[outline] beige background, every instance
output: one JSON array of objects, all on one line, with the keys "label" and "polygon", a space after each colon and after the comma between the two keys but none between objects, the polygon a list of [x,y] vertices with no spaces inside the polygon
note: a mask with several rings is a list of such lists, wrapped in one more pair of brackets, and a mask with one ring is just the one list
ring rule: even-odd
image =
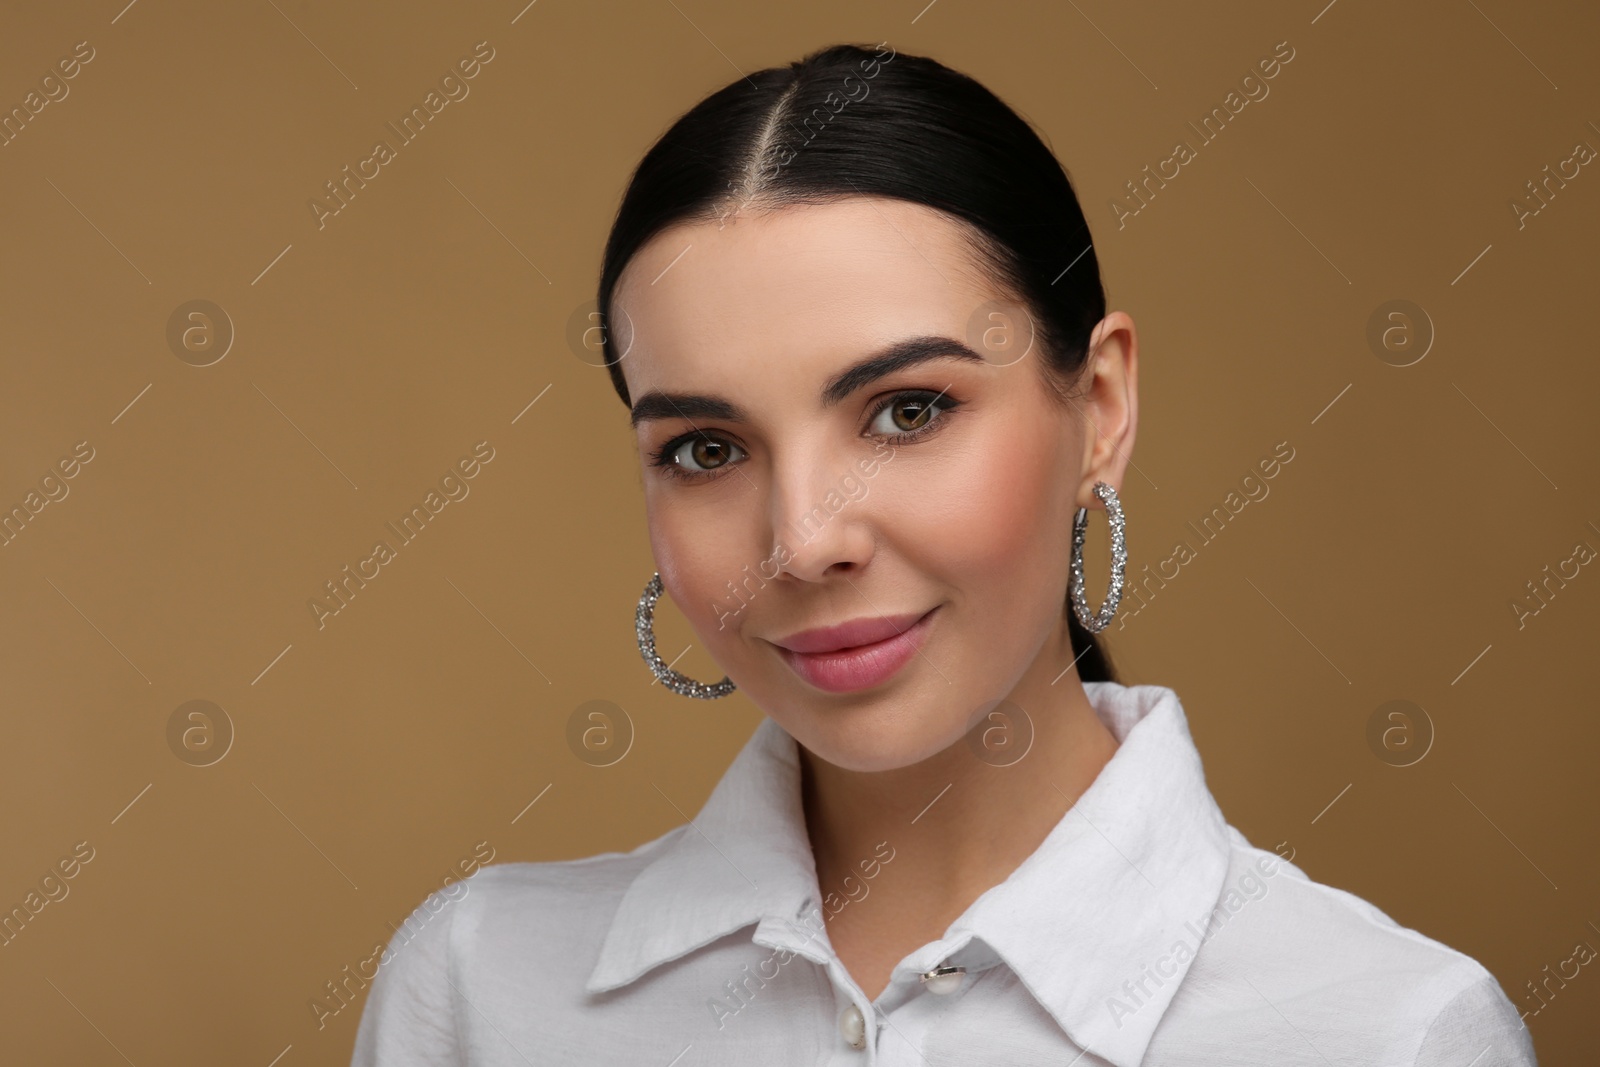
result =
[{"label": "beige background", "polygon": [[[1109,638],[1124,680],[1177,690],[1229,819],[1265,848],[1286,841],[1305,871],[1484,961],[1522,1010],[1539,1006],[1525,984],[1600,938],[1594,657],[1600,626],[1600,565],[1584,566],[1520,627],[1511,602],[1582,543],[1600,550],[1594,311],[1600,172],[1590,163],[1520,229],[1509,201],[1581,141],[1600,148],[1599,13],[1584,3],[1190,4],[728,3],[214,4],[115,1],[19,8],[0,35],[0,107],[15,107],[83,40],[95,55],[0,153],[3,208],[0,505],[19,505],[80,441],[94,456],[0,553],[6,715],[0,907],[12,909],[81,841],[94,856],[0,952],[7,1060],[85,1064],[344,1064],[361,1002],[318,1024],[310,1002],[485,841],[497,862],[558,859],[631,848],[692,816],[760,717],[743,696],[704,705],[653,687],[632,639],[633,608],[652,567],[627,416],[604,377],[569,345],[569,325],[592,297],[604,234],[633,163],[672,118],[732,77],[843,39],[932,55],[983,80],[1048,134],[1086,204],[1111,297],[1142,329],[1141,427],[1126,487],[1131,579],[1159,561],[1281,441],[1296,457],[1171,581]],[[495,52],[456,100],[320,230],[308,204],[482,40]],[[482,440],[494,456],[420,536],[319,630],[308,604]],[[1108,204],[1284,40],[1296,57],[1122,230]],[[1587,966],[1529,1020],[1543,1064],[1593,1062],[1600,977]],[[1368,718],[1395,698],[1424,707],[1435,735],[1421,762],[1396,768],[1367,744]],[[611,700],[631,721],[632,748],[612,767],[587,766],[565,740],[574,708]],[[167,343],[168,318],[199,298],[223,308],[236,335],[222,360],[197,368]],[[1368,319],[1396,298],[1421,306],[1435,336],[1420,362],[1392,367],[1367,342]],[[168,745],[168,720],[191,699],[220,705],[234,734],[220,761],[194,767]],[[694,642],[683,616],[664,602],[658,628],[664,650]],[[1105,587],[1101,515],[1090,534],[1094,600]],[[721,675],[697,646],[677,666],[706,681]]]}]

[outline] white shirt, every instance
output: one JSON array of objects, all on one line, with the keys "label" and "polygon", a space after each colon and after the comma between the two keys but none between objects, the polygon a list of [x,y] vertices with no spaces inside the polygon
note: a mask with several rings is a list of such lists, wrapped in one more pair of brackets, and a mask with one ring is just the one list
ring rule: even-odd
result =
[{"label": "white shirt", "polygon": [[[1083,689],[1121,745],[1091,785],[1024,863],[982,895],[942,934],[903,958],[879,998],[869,1001],[829,947],[801,802],[796,742],[770,718],[762,721],[694,820],[634,849],[571,861],[496,864],[430,896],[392,941],[378,968],[358,1030],[353,1065],[522,1067],[567,1064],[949,1067],[983,1064],[1067,1067],[1242,1067],[1415,1065],[1421,1067],[1536,1065],[1529,1033],[1493,976],[1475,960],[1394,921],[1363,899],[1319,883],[1228,825],[1209,792],[1178,696],[1166,687],[1089,681]],[[947,962],[967,969],[944,994],[926,988],[918,975]],[[870,894],[872,862],[893,862],[894,841],[886,841],[849,892]],[[838,891],[824,898],[830,912],[853,904]],[[846,1039],[853,1022],[862,1048]]]}]

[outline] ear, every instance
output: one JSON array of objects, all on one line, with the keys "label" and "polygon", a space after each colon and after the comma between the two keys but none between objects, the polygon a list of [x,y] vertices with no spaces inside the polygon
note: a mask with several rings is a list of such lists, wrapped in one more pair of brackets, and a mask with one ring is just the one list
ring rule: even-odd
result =
[{"label": "ear", "polygon": [[1084,437],[1083,463],[1077,495],[1078,507],[1104,508],[1093,492],[1094,483],[1104,480],[1120,493],[1136,435],[1137,407],[1138,342],[1135,324],[1127,313],[1115,310],[1099,322],[1091,333],[1088,356],[1081,376],[1082,389],[1074,403],[1081,418]]}]

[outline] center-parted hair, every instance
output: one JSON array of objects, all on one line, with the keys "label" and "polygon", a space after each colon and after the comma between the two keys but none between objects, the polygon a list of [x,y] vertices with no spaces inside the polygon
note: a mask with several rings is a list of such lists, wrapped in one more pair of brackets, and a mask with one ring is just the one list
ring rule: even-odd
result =
[{"label": "center-parted hair", "polygon": [[[856,195],[894,198],[931,207],[959,221],[976,260],[998,290],[1019,300],[1031,315],[1036,361],[1053,395],[1064,404],[1087,360],[1091,330],[1106,315],[1106,300],[1089,228],[1066,171],[1030,125],[983,84],[930,58],[894,52],[891,47],[838,44],[815,51],[795,62],[750,73],[706,97],[675,122],[645,154],[632,176],[606,243],[598,289],[600,323],[610,324],[612,295],[622,271],[638,250],[667,226],[801,204],[823,204]],[[1114,666],[1094,635],[1081,627],[1068,601],[1063,608],[1083,681],[1116,681]],[[625,405],[631,403],[610,328],[603,330],[604,356],[614,386]]]}]

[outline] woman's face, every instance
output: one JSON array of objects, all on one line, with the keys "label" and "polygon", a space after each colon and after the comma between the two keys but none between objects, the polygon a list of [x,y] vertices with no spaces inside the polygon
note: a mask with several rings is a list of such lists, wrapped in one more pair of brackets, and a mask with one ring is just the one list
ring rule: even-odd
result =
[{"label": "woman's face", "polygon": [[[1131,401],[1102,383],[1065,408],[1051,398],[1020,307],[985,281],[956,223],[933,209],[894,199],[854,198],[677,226],[658,235],[632,258],[616,288],[611,317],[632,402],[652,548],[666,592],[733,682],[813,754],[846,769],[883,770],[916,763],[959,741],[978,714],[1009,693],[1047,644],[1061,638],[1075,508],[1098,505],[1090,490],[1095,479],[1119,486],[1133,434]],[[1097,363],[1131,388],[1131,321],[1118,312],[1096,329]],[[1095,433],[1106,418],[1118,425],[1108,441]],[[871,363],[899,348],[899,367]],[[846,626],[808,641],[796,634]]]}]

